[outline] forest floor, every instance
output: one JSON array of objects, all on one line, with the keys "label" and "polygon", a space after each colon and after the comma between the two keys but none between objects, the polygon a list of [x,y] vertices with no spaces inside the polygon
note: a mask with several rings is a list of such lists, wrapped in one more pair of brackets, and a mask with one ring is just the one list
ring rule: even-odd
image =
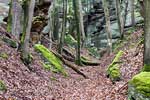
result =
[{"label": "forest floor", "polygon": [[34,59],[32,65],[31,65],[34,70],[34,72],[29,71],[27,67],[21,62],[19,54],[16,49],[14,49],[6,45],[4,42],[0,41],[0,52],[4,52],[8,55],[8,59],[4,59],[0,58],[0,80],[3,80],[6,85],[7,89],[8,90],[4,92],[0,92],[0,100],[6,100],[3,98],[15,98],[13,99],[8,99],[11,100],[127,100],[127,88],[128,82],[132,77],[134,75],[139,72],[142,67],[143,57],[143,45],[137,46],[137,44],[140,40],[143,32],[142,29],[138,29],[129,36],[128,40],[127,40],[123,42],[123,46],[118,49],[124,50],[124,54],[121,58],[121,62],[122,61],[120,69],[121,69],[121,74],[122,76],[121,81],[115,82],[115,84],[112,83],[110,79],[106,77],[106,70],[108,66],[114,58],[115,54],[113,53],[109,56],[105,56],[101,58],[102,59],[98,61],[101,63],[99,66],[88,66],[80,67],[80,70],[84,73],[90,78],[86,79],[81,76],[68,67],[65,67],[65,68],[69,74],[69,77],[64,77],[63,75],[56,73],[52,73],[43,69],[42,65],[40,62],[40,58],[34,51],[32,54]]}]

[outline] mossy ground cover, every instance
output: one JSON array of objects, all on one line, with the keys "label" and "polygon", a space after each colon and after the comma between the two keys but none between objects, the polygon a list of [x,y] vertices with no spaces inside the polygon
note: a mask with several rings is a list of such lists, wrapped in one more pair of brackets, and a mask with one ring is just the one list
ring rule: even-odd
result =
[{"label": "mossy ground cover", "polygon": [[0,91],[4,91],[7,90],[6,86],[2,80],[0,80]]},{"label": "mossy ground cover", "polygon": [[7,59],[9,58],[7,57],[9,57],[7,53],[3,52],[0,52],[0,58]]}]

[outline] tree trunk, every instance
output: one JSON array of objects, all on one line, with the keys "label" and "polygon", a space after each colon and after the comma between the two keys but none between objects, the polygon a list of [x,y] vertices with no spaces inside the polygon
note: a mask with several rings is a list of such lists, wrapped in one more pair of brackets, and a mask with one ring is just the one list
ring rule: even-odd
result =
[{"label": "tree trunk", "polygon": [[58,40],[59,38],[59,27],[60,29],[59,25],[60,25],[59,21],[60,23],[59,18],[59,11],[58,2],[59,1],[55,0],[53,2],[54,11],[53,12],[53,36],[54,40]]},{"label": "tree trunk", "polygon": [[144,3],[143,1],[145,0],[138,0],[138,1],[140,5],[140,13],[143,18],[144,18],[145,13],[144,12],[144,6],[145,8]]},{"label": "tree trunk", "polygon": [[122,17],[124,16],[121,16],[121,7],[120,0],[116,0],[116,10],[118,23],[120,33],[121,39],[123,38],[123,34],[124,28],[123,18]]},{"label": "tree trunk", "polygon": [[125,9],[124,18],[123,22],[124,20],[123,24],[124,22],[123,29],[125,27],[126,23],[127,16],[128,12],[128,0],[126,0],[125,3]]},{"label": "tree trunk", "polygon": [[19,41],[19,37],[21,32],[21,10],[22,10],[21,6],[18,1],[19,0],[13,0],[12,7],[12,31],[11,31],[13,35],[14,33],[14,35]]},{"label": "tree trunk", "polygon": [[31,24],[32,26],[32,21],[34,10],[35,4],[35,0],[29,0],[28,2],[27,0],[28,10],[28,16],[26,16],[27,18],[27,24],[25,34],[23,46],[22,55],[21,56],[23,57],[21,57],[25,64],[28,65],[30,62],[29,45],[30,36]]},{"label": "tree trunk", "polygon": [[107,0],[102,0],[104,11],[106,23],[106,27],[107,37],[108,42],[109,52],[110,54],[112,51],[112,37],[110,25],[110,18],[108,6]]},{"label": "tree trunk", "polygon": [[134,8],[134,0],[131,0],[131,18],[132,26],[135,26],[135,21]]},{"label": "tree trunk", "polygon": [[52,36],[53,28],[52,24],[53,26],[52,21],[52,17],[53,5],[53,1],[49,7],[48,14],[48,22],[49,36],[49,41],[50,41],[49,45],[49,49],[51,49],[52,43]]},{"label": "tree trunk", "polygon": [[78,3],[79,7],[79,14],[80,18],[79,16],[80,24],[80,28],[82,37],[82,41],[84,44],[85,36],[84,25],[83,20],[82,7],[82,5],[81,0],[79,0],[79,5]]},{"label": "tree trunk", "polygon": [[7,27],[7,32],[11,33],[12,25],[12,5],[13,1],[11,0],[9,3],[9,10],[8,14]]},{"label": "tree trunk", "polygon": [[80,52],[80,38],[81,32],[80,34],[81,30],[80,32],[80,26],[79,21],[80,23],[79,14],[79,7],[78,6],[79,2],[78,4],[79,0],[73,0],[73,4],[74,12],[76,22],[76,26],[77,32],[76,30],[77,34],[77,52],[76,63],[79,65],[81,65]]},{"label": "tree trunk", "polygon": [[67,0],[63,0],[63,20],[62,27],[62,31],[60,39],[59,49],[59,53],[62,54],[64,42],[64,39],[66,31],[66,23],[67,9]]},{"label": "tree trunk", "polygon": [[144,19],[145,23],[144,30],[145,34],[144,32],[144,41],[145,39],[144,44],[144,71],[150,71],[150,0],[144,0],[145,4],[145,18]]}]

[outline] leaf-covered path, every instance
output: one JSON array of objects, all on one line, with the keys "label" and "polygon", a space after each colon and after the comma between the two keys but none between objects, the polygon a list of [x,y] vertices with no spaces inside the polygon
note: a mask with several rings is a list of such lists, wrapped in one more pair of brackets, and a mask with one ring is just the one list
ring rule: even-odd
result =
[{"label": "leaf-covered path", "polygon": [[90,79],[85,79],[81,76],[77,74],[71,69],[67,67],[66,68],[70,76],[69,77],[65,77],[60,74],[55,74],[50,72],[43,69],[40,62],[40,58],[33,51],[34,58],[34,62],[32,63],[32,67],[34,70],[34,72],[30,72],[27,67],[23,65],[23,64],[19,58],[19,53],[15,49],[8,47],[5,43],[1,42],[0,43],[0,52],[6,53],[9,57],[5,59],[0,58],[0,80],[3,80],[7,87],[7,91],[3,92],[0,92],[0,100],[3,98],[16,98],[16,100],[127,100],[127,84],[128,80],[140,70],[142,66],[143,54],[143,45],[141,45],[137,47],[136,44],[140,41],[141,37],[142,30],[138,30],[138,31],[131,34],[130,38],[128,38],[128,42],[126,41],[124,42],[124,46],[119,49],[121,49],[125,52],[122,58],[121,59],[122,65],[121,63],[121,68],[122,80],[113,84],[112,83],[106,76],[106,71],[107,67],[111,62],[115,55],[113,53],[109,56],[104,56],[100,61],[101,65],[99,66],[89,66],[81,67],[80,70],[86,74],[89,78]]}]

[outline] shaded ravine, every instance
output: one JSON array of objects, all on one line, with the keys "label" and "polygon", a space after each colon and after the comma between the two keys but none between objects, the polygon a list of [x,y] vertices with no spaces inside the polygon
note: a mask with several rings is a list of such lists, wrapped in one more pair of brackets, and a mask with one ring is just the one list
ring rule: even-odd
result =
[{"label": "shaded ravine", "polygon": [[34,61],[31,66],[34,70],[34,72],[30,72],[26,66],[25,67],[19,58],[21,58],[20,57],[18,52],[12,48],[8,47],[5,43],[1,42],[0,48],[0,52],[4,52],[8,54],[8,59],[4,59],[0,58],[0,80],[3,80],[7,87],[7,91],[5,92],[0,92],[0,98],[4,97],[8,99],[9,97],[14,98],[17,100],[127,100],[127,83],[131,78],[134,75],[141,69],[143,57],[142,52],[143,48],[142,45],[138,48],[140,49],[139,54],[135,56],[135,52],[136,48],[135,47],[129,48],[132,42],[135,45],[141,36],[142,31],[140,30],[131,35],[131,37],[121,50],[122,49],[125,52],[121,60],[123,63],[121,64],[122,80],[113,84],[112,83],[106,76],[106,71],[107,67],[111,62],[113,58],[116,55],[112,54],[109,56],[105,56],[100,60],[101,64],[100,66],[89,66],[81,67],[80,70],[84,72],[88,77],[89,75],[89,79],[85,79],[69,68],[66,67],[67,72],[69,73],[69,77],[65,77],[60,74],[51,73],[51,72],[44,70],[40,62],[40,59],[35,52],[32,51],[32,55],[34,55]]}]

